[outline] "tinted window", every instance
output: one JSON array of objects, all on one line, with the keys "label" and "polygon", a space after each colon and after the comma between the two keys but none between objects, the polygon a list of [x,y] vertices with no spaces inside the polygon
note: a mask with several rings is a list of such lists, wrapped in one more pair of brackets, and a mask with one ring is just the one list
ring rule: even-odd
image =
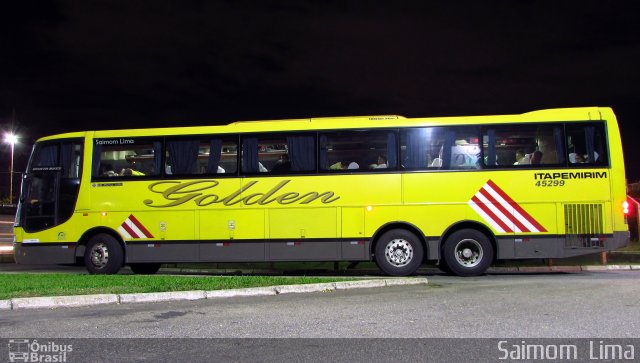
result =
[{"label": "tinted window", "polygon": [[276,134],[249,136],[243,137],[242,160],[242,169],[244,173],[259,173],[282,174],[312,172],[316,171],[315,140],[314,134],[297,134]]},{"label": "tinted window", "polygon": [[608,159],[604,126],[602,123],[578,123],[576,124],[566,124],[566,131],[567,157],[570,166],[607,165]]},{"label": "tinted window", "polygon": [[221,137],[200,137],[194,138],[167,139],[166,144],[165,173],[169,176],[212,174],[235,174],[237,170],[237,138]]},{"label": "tinted window", "polygon": [[436,170],[440,169],[449,170],[462,170],[479,168],[480,149],[478,144],[479,132],[478,127],[429,127],[425,128],[417,128],[405,129],[401,131],[401,161],[403,169],[412,170]]},{"label": "tinted window", "polygon": [[320,169],[328,171],[340,170],[357,171],[382,171],[391,169],[396,170],[397,161],[396,132],[388,130],[369,130],[365,131],[344,131],[328,132],[320,134]]},{"label": "tinted window", "polygon": [[121,138],[117,139],[94,139],[93,168],[93,177],[131,177],[156,176],[160,174],[161,164],[161,141],[158,139],[140,138]]},{"label": "tinted window", "polygon": [[29,169],[36,168],[49,167],[53,167],[58,166],[59,147],[59,143],[46,143],[40,144],[40,143],[36,145],[34,150]]},{"label": "tinted window", "polygon": [[563,125],[555,124],[511,124],[509,125],[495,125],[484,128],[483,135],[483,149],[484,165],[491,167],[504,167],[508,166],[521,167],[529,167],[533,165],[564,165],[565,161],[563,142]]},{"label": "tinted window", "polygon": [[29,171],[43,171],[43,168],[59,170],[62,178],[79,178],[81,175],[82,165],[82,154],[83,146],[82,141],[74,140],[63,140],[65,141],[40,143],[36,144],[29,167]]}]

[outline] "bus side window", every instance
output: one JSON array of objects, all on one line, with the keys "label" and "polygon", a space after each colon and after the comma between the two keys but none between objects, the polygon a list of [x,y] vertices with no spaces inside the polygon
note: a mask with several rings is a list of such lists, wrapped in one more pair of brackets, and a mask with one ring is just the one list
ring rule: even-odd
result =
[{"label": "bus side window", "polygon": [[92,177],[130,177],[153,176],[160,175],[161,163],[161,141],[147,138],[134,139],[126,138],[121,138],[117,139],[94,139],[93,166]]},{"label": "bus side window", "polygon": [[285,134],[251,135],[243,138],[242,157],[242,171],[249,174],[266,173],[276,175],[283,175],[307,172],[315,172],[316,168],[316,154],[315,135],[306,133],[287,133]]},{"label": "bus side window", "polygon": [[566,131],[567,157],[569,166],[608,165],[606,141],[604,131],[604,125],[601,123],[574,123],[566,125]]},{"label": "bus side window", "polygon": [[322,133],[319,140],[320,146],[320,170],[333,172],[341,170],[346,172],[375,171],[395,170],[397,166],[397,141],[396,130],[377,130],[337,131]]},{"label": "bus side window", "polygon": [[402,168],[410,170],[430,170],[434,169],[455,170],[478,169],[479,165],[480,149],[478,143],[480,133],[478,127],[432,127],[428,128],[413,128],[402,130],[401,135],[401,152]]},{"label": "bus side window", "polygon": [[237,170],[237,142],[234,138],[203,135],[195,137],[185,138],[168,139],[166,143],[166,149],[165,151],[166,159],[164,170],[166,175],[173,177],[206,174],[234,174]]},{"label": "bus side window", "polygon": [[507,125],[490,125],[483,129],[483,162],[486,167],[518,167],[534,165],[564,165],[565,161],[563,152],[564,146],[562,136],[562,124],[546,124],[542,125],[524,124],[511,124]]}]

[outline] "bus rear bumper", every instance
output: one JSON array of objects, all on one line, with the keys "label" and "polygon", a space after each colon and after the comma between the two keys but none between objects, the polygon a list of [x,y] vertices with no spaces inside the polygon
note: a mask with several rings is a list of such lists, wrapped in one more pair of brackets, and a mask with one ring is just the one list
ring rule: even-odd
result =
[{"label": "bus rear bumper", "polygon": [[16,263],[21,264],[68,264],[75,263],[75,248],[76,244],[71,243],[14,243],[14,256]]},{"label": "bus rear bumper", "polygon": [[630,241],[630,231],[622,231],[618,232],[614,232],[612,239],[608,240],[606,246],[605,244],[605,249],[609,251],[624,247],[628,245]]},{"label": "bus rear bumper", "polygon": [[543,236],[515,238],[498,238],[497,242],[498,251],[497,260],[514,259],[560,258],[566,258],[615,250],[625,246],[630,242],[630,233],[627,231],[618,231],[611,234],[600,236],[583,236],[576,238],[569,236]]}]

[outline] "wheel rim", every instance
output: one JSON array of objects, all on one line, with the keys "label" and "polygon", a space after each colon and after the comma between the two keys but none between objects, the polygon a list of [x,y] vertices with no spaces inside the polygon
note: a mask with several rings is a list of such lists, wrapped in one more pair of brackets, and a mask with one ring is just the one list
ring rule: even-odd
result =
[{"label": "wheel rim", "polygon": [[406,265],[410,263],[413,258],[413,249],[411,245],[407,240],[401,239],[394,239],[388,243],[385,249],[385,256],[387,261],[391,264],[396,267],[401,267]]},{"label": "wheel rim", "polygon": [[455,250],[455,257],[457,262],[461,265],[467,267],[474,267],[478,265],[482,260],[483,256],[483,249],[479,242],[473,239],[464,239],[457,243]]},{"label": "wheel rim", "polygon": [[99,269],[107,265],[109,258],[109,249],[105,243],[100,242],[93,245],[90,252],[91,261],[92,265]]}]

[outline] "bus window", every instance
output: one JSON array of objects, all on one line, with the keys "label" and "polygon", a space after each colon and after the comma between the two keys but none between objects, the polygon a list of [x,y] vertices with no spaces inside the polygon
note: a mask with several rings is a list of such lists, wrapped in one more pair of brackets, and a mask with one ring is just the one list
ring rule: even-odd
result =
[{"label": "bus window", "polygon": [[310,134],[274,134],[270,135],[251,136],[243,138],[242,169],[244,173],[255,173],[286,174],[304,172],[315,172],[315,136]]},{"label": "bus window", "polygon": [[73,143],[63,143],[61,146],[61,156],[62,178],[80,178],[81,174],[82,156],[82,144],[78,142]]},{"label": "bus window", "polygon": [[44,167],[50,167],[58,165],[58,155],[59,143],[52,143],[50,144],[45,144],[39,145],[35,148],[33,157],[29,169],[33,168]]},{"label": "bus window", "polygon": [[412,128],[401,131],[401,157],[403,169],[412,170],[425,170],[434,169],[455,170],[478,169],[479,165],[480,150],[478,145],[479,131],[478,127],[432,127],[428,128]]},{"label": "bus window", "polygon": [[212,137],[214,138],[203,137],[186,139],[184,138],[179,139],[167,140],[166,144],[165,175],[178,175],[223,174],[235,174],[237,170],[237,139]]},{"label": "bus window", "polygon": [[369,130],[365,131],[339,131],[322,133],[320,136],[320,169],[327,171],[341,170],[356,171],[381,171],[390,169],[395,170],[397,163],[396,131],[388,130]]},{"label": "bus window", "polygon": [[75,207],[75,203],[79,192],[83,149],[83,141],[76,139],[65,139],[54,142],[46,142],[36,144],[32,158],[23,182],[22,192],[23,198],[17,210],[18,219],[26,231],[34,232],[53,227],[71,218]]},{"label": "bus window", "polygon": [[605,140],[604,127],[603,123],[578,123],[576,124],[567,124],[566,129],[567,157],[570,166],[578,166],[597,165],[606,166],[608,163],[608,158],[606,154],[607,149]]},{"label": "bus window", "polygon": [[121,138],[119,139],[94,139],[93,170],[92,177],[131,177],[154,176],[160,175],[160,169],[161,141],[147,138],[142,139],[129,139]]},{"label": "bus window", "polygon": [[497,125],[485,128],[483,134],[483,157],[484,165],[490,167],[506,167],[513,166],[518,167],[534,165],[564,165],[565,161],[563,149],[562,125],[554,124],[537,125],[527,124],[512,124],[508,125]]}]

